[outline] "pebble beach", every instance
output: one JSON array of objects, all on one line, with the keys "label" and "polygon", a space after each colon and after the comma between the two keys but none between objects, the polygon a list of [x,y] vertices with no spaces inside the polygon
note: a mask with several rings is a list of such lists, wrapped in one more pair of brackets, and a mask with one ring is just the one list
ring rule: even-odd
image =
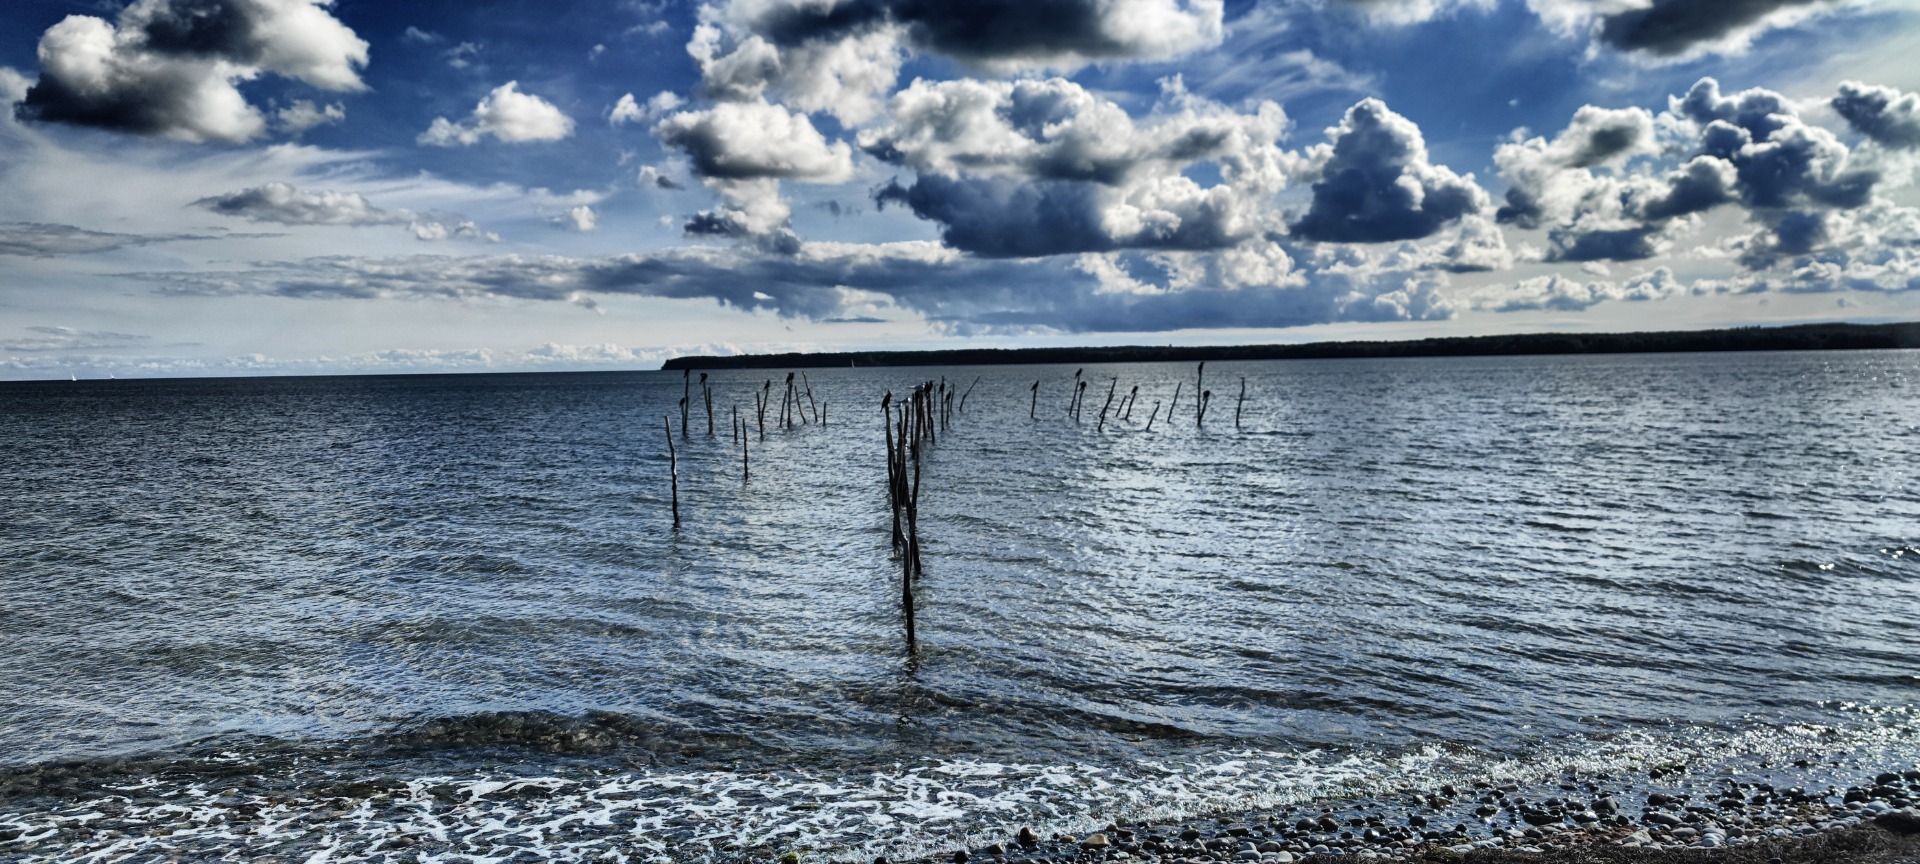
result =
[{"label": "pebble beach", "polygon": [[[1633,778],[1565,779],[1557,794],[1526,794],[1519,786],[1475,783],[1339,807],[1301,807],[1169,824],[1112,824],[1089,834],[1041,836],[1026,827],[1005,842],[926,860],[1009,862],[1145,861],[1196,864],[1203,862],[1268,862],[1272,864],[1339,859],[1372,861],[1561,860],[1570,853],[1590,855],[1604,850],[1633,861],[1632,853],[1704,852],[1758,848],[1774,854],[1752,860],[1844,860],[1848,846],[1875,853],[1893,849],[1896,856],[1920,851],[1920,769],[1884,772],[1847,788],[1786,788],[1725,778],[1685,779],[1677,787],[1691,791],[1634,793]],[[1654,769],[1652,780],[1672,780],[1668,773]],[[1836,847],[1829,841],[1836,836],[1849,838]]]}]

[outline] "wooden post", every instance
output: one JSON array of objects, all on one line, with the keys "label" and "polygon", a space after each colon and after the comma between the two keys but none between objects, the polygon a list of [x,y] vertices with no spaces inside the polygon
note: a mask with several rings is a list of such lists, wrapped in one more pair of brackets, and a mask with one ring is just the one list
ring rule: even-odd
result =
[{"label": "wooden post", "polygon": [[902,503],[907,515],[908,525],[902,557],[902,599],[909,652],[914,651],[916,643],[916,626],[913,588],[916,575],[916,564],[918,555],[916,517],[913,501],[917,496],[919,473],[918,444],[912,446],[914,466],[914,478],[912,492]]},{"label": "wooden post", "polygon": [[701,375],[701,381],[703,388],[703,396],[705,404],[709,437],[714,437],[713,411],[711,390],[708,384],[708,375],[704,371]]},{"label": "wooden post", "polygon": [[732,417],[730,426],[730,430],[733,436],[733,443],[739,443],[741,430],[737,402],[732,407]]},{"label": "wooden post", "polygon": [[1139,386],[1135,385],[1131,389],[1126,401],[1123,416],[1123,420],[1130,421],[1130,413],[1132,408],[1137,400]]},{"label": "wooden post", "polygon": [[1032,386],[1032,398],[1030,402],[1030,419],[1036,419],[1037,403],[1037,394],[1040,383],[1037,379]]},{"label": "wooden post", "polygon": [[[1203,361],[1198,364],[1196,384],[1196,394],[1203,393],[1204,369],[1205,363]],[[1196,402],[1196,425],[1199,426],[1199,418],[1204,412],[1204,404],[1201,402]]]},{"label": "wooden post", "polygon": [[1148,423],[1146,431],[1151,432],[1155,418],[1157,418],[1161,405],[1160,401],[1156,401],[1153,411]]},{"label": "wooden post", "polygon": [[741,420],[740,441],[742,452],[743,484],[750,481],[750,471],[749,440],[751,436],[747,434],[745,419]]},{"label": "wooden post", "polygon": [[1097,431],[1103,431],[1105,420],[1112,405],[1117,385],[1117,376],[1110,383],[1110,388],[1103,407],[1097,426]]},{"label": "wooden post", "polygon": [[1170,422],[1173,414],[1177,407],[1183,382],[1179,382],[1176,387],[1176,391],[1171,401],[1168,406],[1168,413],[1170,417]]},{"label": "wooden post", "polygon": [[959,412],[963,414],[967,398],[982,378],[977,376],[974,382],[971,383],[969,387],[962,395],[959,405]]},{"label": "wooden post", "polygon": [[680,405],[682,416],[682,426],[683,440],[688,434],[688,423],[690,404],[690,393],[691,369],[683,370],[683,395]]},{"label": "wooden post", "polygon": [[824,428],[827,424],[827,402],[821,401],[819,408],[819,422]]},{"label": "wooden post", "polygon": [[814,395],[810,386],[810,381],[803,370],[801,373],[806,395],[812,410],[814,422],[820,422],[820,410],[817,402],[814,401]]},{"label": "wooden post", "polygon": [[663,425],[665,429],[670,458],[671,500],[673,527],[676,531],[681,527],[678,499],[677,468],[677,455],[671,433],[671,426],[670,417],[663,415]]},{"label": "wooden post", "polygon": [[1211,390],[1203,390],[1198,401],[1198,406],[1196,418],[1196,428],[1202,428],[1204,423],[1204,416],[1207,408],[1210,402]]},{"label": "wooden post", "polygon": [[1076,423],[1080,422],[1081,414],[1081,405],[1083,402],[1084,392],[1089,383],[1083,380],[1078,382],[1076,390],[1076,396],[1074,405],[1073,418]]},{"label": "wooden post", "polygon": [[1245,376],[1240,376],[1240,389],[1238,399],[1236,403],[1235,422],[1236,431],[1241,430],[1241,420],[1244,403],[1246,396],[1246,381]]},{"label": "wooden post", "polygon": [[758,417],[758,424],[760,437],[764,441],[766,436],[765,419],[765,414],[770,404],[770,395],[771,379],[767,379],[764,384],[759,402]]},{"label": "wooden post", "polygon": [[799,401],[799,396],[794,379],[796,374],[789,371],[786,382],[787,395],[786,399],[789,406],[786,410],[786,424],[789,429],[793,426],[795,417],[801,413],[801,405]]},{"label": "wooden post", "polygon": [[884,394],[881,404],[883,411],[883,425],[886,435],[888,478],[888,497],[892,518],[892,546],[897,550],[901,547],[903,540],[901,521],[899,494],[900,489],[896,439],[894,432],[894,421],[891,407],[892,395],[890,390]]}]

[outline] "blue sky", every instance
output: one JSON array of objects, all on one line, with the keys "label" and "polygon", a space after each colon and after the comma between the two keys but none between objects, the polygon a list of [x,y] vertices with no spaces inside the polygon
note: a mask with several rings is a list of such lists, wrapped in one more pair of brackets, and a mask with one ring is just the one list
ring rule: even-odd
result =
[{"label": "blue sky", "polygon": [[1920,3],[1907,0],[1298,0],[991,0],[646,0],[381,3],[371,0],[12,0],[0,19],[0,378],[650,367],[673,353],[976,345],[1224,343],[1920,318],[1920,198],[1911,182],[1920,145]]}]

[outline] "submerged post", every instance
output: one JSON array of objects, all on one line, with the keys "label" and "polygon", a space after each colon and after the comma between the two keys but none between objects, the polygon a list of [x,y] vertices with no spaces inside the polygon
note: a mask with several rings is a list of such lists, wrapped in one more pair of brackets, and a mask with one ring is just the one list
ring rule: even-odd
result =
[{"label": "submerged post", "polygon": [[[890,390],[884,394],[881,404],[883,412],[883,425],[886,436],[888,479],[888,497],[892,521],[892,545],[895,550],[900,550],[904,542],[901,519],[901,465],[892,409],[892,395]],[[900,439],[905,437],[905,413],[903,409],[901,421],[902,425]]]},{"label": "submerged post", "polygon": [[682,426],[683,440],[688,434],[688,424],[690,401],[691,370],[686,368],[683,372],[683,396],[680,403],[682,418]]},{"label": "submerged post", "polygon": [[1156,401],[1153,411],[1146,429],[1146,431],[1151,432],[1154,422],[1160,410],[1161,405],[1160,401]]},{"label": "submerged post", "polygon": [[1176,391],[1171,401],[1168,405],[1167,413],[1169,414],[1170,420],[1177,407],[1182,390],[1183,382],[1177,382]]},{"label": "submerged post", "polygon": [[1037,405],[1037,394],[1040,384],[1038,380],[1031,387],[1032,397],[1030,404],[1030,419],[1036,419]]},{"label": "submerged post", "polygon": [[1104,431],[1104,423],[1113,402],[1117,385],[1117,375],[1110,383],[1110,388],[1101,412],[1097,427],[1097,431]]},{"label": "submerged post", "polygon": [[765,413],[770,404],[770,397],[771,379],[767,379],[764,384],[762,393],[760,394],[758,414],[758,424],[760,437],[764,442],[766,435]]},{"label": "submerged post", "polygon": [[1130,416],[1131,410],[1137,400],[1138,391],[1139,387],[1136,385],[1131,388],[1124,404],[1124,410],[1122,419],[1130,422]]},{"label": "submerged post", "polygon": [[708,374],[704,372],[700,375],[703,389],[703,397],[706,409],[708,433],[709,437],[714,437],[713,407],[711,390],[708,384]]},{"label": "submerged post", "polygon": [[[1204,391],[1204,369],[1205,363],[1203,361],[1198,364],[1197,370],[1196,387],[1196,393],[1199,394]],[[1205,407],[1202,402],[1196,402],[1196,423],[1198,426],[1200,416],[1204,413]]]},{"label": "submerged post", "polygon": [[680,516],[678,500],[677,467],[677,455],[671,432],[670,416],[663,415],[663,424],[669,449],[670,463],[671,503],[673,527],[676,531],[680,528]]},{"label": "submerged post", "polygon": [[1196,428],[1202,428],[1204,423],[1204,416],[1207,408],[1210,402],[1211,390],[1202,390],[1200,400],[1199,398],[1196,419]]},{"label": "submerged post", "polygon": [[805,392],[814,418],[814,422],[820,422],[820,411],[818,403],[814,401],[814,395],[810,385],[810,381],[804,371],[801,372],[802,381],[805,387]]},{"label": "submerged post", "polygon": [[1240,389],[1238,398],[1236,403],[1235,422],[1236,431],[1241,430],[1241,420],[1246,393],[1246,381],[1245,376],[1240,376]]},{"label": "submerged post", "polygon": [[978,375],[962,395],[959,405],[959,413],[964,414],[967,398],[981,379]]}]

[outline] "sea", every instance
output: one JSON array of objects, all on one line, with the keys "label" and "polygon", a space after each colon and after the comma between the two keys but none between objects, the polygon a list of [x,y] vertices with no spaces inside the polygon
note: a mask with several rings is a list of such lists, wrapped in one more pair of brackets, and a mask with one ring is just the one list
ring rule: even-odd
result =
[{"label": "sea", "polygon": [[[1571,777],[1659,775],[1661,766],[1840,785],[1920,755],[1920,351],[1858,351],[795,370],[758,370],[0,383],[0,861],[679,861],[896,859],[1005,839],[1020,826],[1069,834],[1128,819],[1186,820],[1267,807],[1388,798],[1449,782],[1556,783]],[[884,398],[929,383],[952,390],[952,407],[922,450],[914,642],[907,642],[888,497]]]}]

